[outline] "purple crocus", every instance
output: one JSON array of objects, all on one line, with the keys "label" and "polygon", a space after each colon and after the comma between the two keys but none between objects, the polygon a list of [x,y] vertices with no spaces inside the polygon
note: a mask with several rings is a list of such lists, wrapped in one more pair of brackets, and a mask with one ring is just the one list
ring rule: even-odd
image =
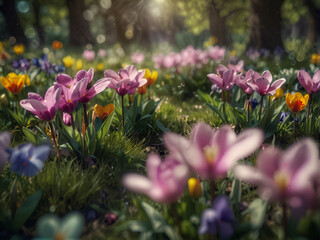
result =
[{"label": "purple crocus", "polygon": [[123,96],[127,94],[133,94],[135,93],[137,88],[142,86],[146,84],[147,83],[147,79],[143,78],[145,71],[143,70],[137,71],[136,67],[132,65],[130,65],[120,70],[117,74],[115,71],[111,70],[106,70],[104,73],[104,77],[109,81],[108,83],[108,87],[111,88],[115,89],[117,93],[121,96]]},{"label": "purple crocus", "polygon": [[38,118],[44,121],[51,121],[55,116],[57,110],[58,104],[60,98],[61,90],[60,88],[56,89],[54,85],[47,90],[47,91],[44,98],[43,98],[39,95],[35,93],[28,93],[28,99],[21,100],[20,103],[21,107],[22,107],[36,115]]},{"label": "purple crocus", "polygon": [[127,174],[124,176],[122,181],[124,186],[128,189],[132,191],[145,194],[153,200],[158,202],[169,203],[176,201],[180,197],[183,192],[188,179],[189,171],[188,167],[179,159],[178,155],[169,155],[162,162],[158,155],[152,154],[148,156],[146,165],[148,177],[143,176],[138,174]]},{"label": "purple crocus", "polygon": [[12,63],[12,67],[19,70],[19,71],[23,71],[27,72],[30,68],[31,64],[30,66],[30,59],[20,58],[16,60],[13,60]]},{"label": "purple crocus", "polygon": [[227,91],[232,89],[234,85],[235,78],[235,74],[234,70],[225,70],[227,71],[223,71],[222,75],[218,74],[208,74],[207,76],[211,82],[215,84],[221,89]]},{"label": "purple crocus", "polygon": [[20,175],[24,175],[28,177],[31,177],[37,175],[42,168],[43,166],[43,162],[47,160],[48,156],[49,156],[50,148],[48,145],[44,145],[36,147],[32,146],[34,145],[30,143],[22,145],[17,149],[12,150],[9,161],[10,163],[10,169],[14,172]]},{"label": "purple crocus", "polygon": [[273,202],[278,201],[282,203],[287,201],[292,208],[303,209],[309,205],[313,199],[314,195],[312,180],[318,170],[318,151],[317,146],[311,139],[305,139],[289,147],[284,153],[274,147],[270,147],[260,152],[257,158],[257,165],[255,168],[250,166],[240,165],[236,166],[234,170],[234,174],[239,179],[257,186],[259,186],[259,195],[264,199]]},{"label": "purple crocus", "polygon": [[58,105],[58,107],[62,112],[71,113],[76,109],[79,103],[79,90],[80,84],[78,84],[69,88],[61,84],[55,84],[54,86],[61,89],[61,96]]},{"label": "purple crocus", "polygon": [[0,134],[0,172],[1,172],[6,162],[8,157],[8,152],[7,154],[6,150],[9,146],[11,139],[10,133],[8,132],[3,132],[1,133]]},{"label": "purple crocus", "polygon": [[247,81],[247,83],[246,84],[253,89],[253,91],[257,92],[259,95],[264,96],[268,94],[269,95],[273,95],[275,94],[277,89],[281,87],[286,81],[284,78],[279,79],[271,83],[272,81],[272,76],[270,72],[270,71],[267,70],[263,72],[260,77],[256,79],[252,77],[252,81]]},{"label": "purple crocus", "polygon": [[234,131],[230,126],[226,125],[217,130],[213,130],[210,126],[204,123],[197,123],[192,129],[189,140],[184,137],[174,133],[167,133],[164,137],[165,144],[171,153],[176,153],[180,154],[186,163],[199,174],[202,179],[209,179],[213,180],[225,176],[230,169],[234,166],[237,161],[252,154],[261,144],[263,141],[263,134],[261,130],[255,129],[249,129],[245,130],[237,136]]},{"label": "purple crocus", "polygon": [[300,70],[297,75],[298,79],[300,83],[309,94],[313,94],[318,92],[320,88],[320,70],[317,71],[314,75],[312,79],[311,80],[311,76],[304,70]]},{"label": "purple crocus", "polygon": [[198,231],[200,235],[207,233],[216,234],[220,237],[218,238],[227,240],[232,238],[234,231],[235,219],[231,207],[230,199],[226,196],[223,195],[216,198],[213,203],[213,208],[204,210],[201,216],[201,223]]},{"label": "purple crocus", "polygon": [[33,65],[34,65],[44,71],[49,74],[53,74],[58,73],[65,71],[65,70],[64,66],[61,65],[51,64],[48,59],[48,55],[46,54],[44,54],[40,57],[42,58],[33,58],[32,61]]}]

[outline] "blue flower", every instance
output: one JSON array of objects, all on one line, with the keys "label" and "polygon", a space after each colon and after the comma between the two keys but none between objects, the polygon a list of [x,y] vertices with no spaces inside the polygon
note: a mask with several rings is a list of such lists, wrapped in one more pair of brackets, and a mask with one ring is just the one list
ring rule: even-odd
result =
[{"label": "blue flower", "polygon": [[251,105],[252,110],[254,110],[258,104],[258,100],[256,98],[252,98],[248,101],[250,102],[250,107]]},{"label": "blue flower", "polygon": [[34,145],[30,143],[22,145],[17,148],[19,149],[13,149],[11,150],[11,154],[9,159],[10,165],[10,169],[14,172],[20,175],[26,175],[27,177],[31,177],[37,175],[42,168],[43,166],[43,162],[47,160],[49,154],[50,148],[48,145],[44,145],[36,147],[32,146]]},{"label": "blue flower", "polygon": [[228,197],[223,195],[216,198],[213,204],[213,208],[204,210],[201,216],[201,222],[199,230],[199,234],[211,233],[212,234],[218,234],[219,239],[231,239],[233,235],[234,230],[235,220],[231,207],[230,201]]},{"label": "blue flower", "polygon": [[65,68],[61,65],[51,64],[48,59],[48,55],[46,54],[44,54],[40,57],[42,58],[33,58],[32,61],[33,65],[34,65],[42,70],[47,72],[49,74],[54,74],[64,72]]},{"label": "blue flower", "polygon": [[13,60],[12,63],[12,67],[19,70],[20,71],[27,71],[29,70],[31,65],[30,64],[30,59],[20,58],[16,60]]}]

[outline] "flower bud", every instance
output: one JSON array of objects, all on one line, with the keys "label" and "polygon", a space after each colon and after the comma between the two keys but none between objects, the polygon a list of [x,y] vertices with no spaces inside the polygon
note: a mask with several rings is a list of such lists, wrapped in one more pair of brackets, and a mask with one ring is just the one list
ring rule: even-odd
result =
[{"label": "flower bud", "polygon": [[188,181],[188,187],[190,196],[194,198],[195,199],[196,199],[200,198],[202,194],[202,190],[200,182],[200,180],[195,178],[190,178]]},{"label": "flower bud", "polygon": [[69,114],[64,112],[63,115],[63,121],[65,125],[70,126],[72,125],[72,116]]}]

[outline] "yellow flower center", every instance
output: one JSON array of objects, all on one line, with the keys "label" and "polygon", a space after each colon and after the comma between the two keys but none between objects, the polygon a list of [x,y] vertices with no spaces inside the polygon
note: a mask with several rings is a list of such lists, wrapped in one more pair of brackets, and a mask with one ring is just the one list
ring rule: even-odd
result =
[{"label": "yellow flower center", "polygon": [[69,99],[68,102],[69,103],[73,102]]},{"label": "yellow flower center", "polygon": [[274,179],[276,183],[280,190],[281,191],[283,192],[287,190],[289,183],[290,179],[290,175],[286,172],[276,171],[274,175]]},{"label": "yellow flower center", "polygon": [[216,146],[206,146],[203,148],[204,154],[205,156],[207,161],[211,164],[213,164],[214,163],[216,158],[218,154],[218,147]]}]

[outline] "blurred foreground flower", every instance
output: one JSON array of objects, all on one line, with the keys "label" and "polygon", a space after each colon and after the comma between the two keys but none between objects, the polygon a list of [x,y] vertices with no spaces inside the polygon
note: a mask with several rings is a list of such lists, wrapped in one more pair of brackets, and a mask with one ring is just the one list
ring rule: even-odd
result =
[{"label": "blurred foreground flower", "polygon": [[39,95],[35,93],[28,93],[28,99],[22,100],[20,102],[21,107],[22,107],[36,115],[38,118],[44,121],[51,121],[55,116],[57,110],[58,104],[59,98],[60,100],[61,89],[57,88],[56,90],[54,86],[51,86],[47,91],[44,98],[43,98]]},{"label": "blurred foreground flower", "polygon": [[286,103],[287,105],[294,114],[298,113],[299,112],[305,108],[308,102],[309,96],[307,93],[304,97],[300,92],[297,92],[292,95],[289,93],[287,93],[286,98]]},{"label": "blurred foreground flower", "polygon": [[24,84],[25,83],[30,85],[30,79],[28,75],[20,75],[22,74],[17,75],[16,73],[12,72],[7,75],[7,77],[1,77],[1,82],[4,87],[10,92],[14,94],[16,94],[20,92]]},{"label": "blurred foreground flower", "polygon": [[287,202],[292,208],[305,209],[313,199],[314,193],[311,179],[314,177],[318,170],[318,151],[317,146],[311,139],[304,139],[288,148],[285,152],[281,152],[278,148],[270,147],[260,152],[257,158],[257,164],[256,169],[250,166],[240,165],[236,166],[234,172],[235,176],[239,179],[254,185],[259,186],[259,195],[264,199],[273,202],[278,201],[282,203]]},{"label": "blurred foreground flower", "polygon": [[233,235],[234,231],[235,223],[235,219],[231,207],[230,199],[226,196],[218,196],[213,203],[213,208],[204,210],[201,216],[201,223],[198,231],[200,235],[207,233],[213,234],[217,234],[219,238],[224,240],[231,239]]},{"label": "blurred foreground flower", "polygon": [[109,104],[104,107],[100,105],[97,105],[97,103],[94,107],[94,111],[97,116],[103,121],[114,111],[114,104]]},{"label": "blurred foreground flower", "polygon": [[84,217],[78,212],[71,212],[65,216],[62,220],[55,215],[51,214],[47,214],[40,217],[36,223],[36,227],[38,238],[34,238],[38,240],[44,239],[65,240],[73,240],[80,239],[85,223]]},{"label": "blurred foreground flower", "polygon": [[202,123],[197,123],[192,129],[190,136],[190,140],[184,137],[174,133],[167,133],[164,137],[164,141],[171,154],[172,153],[177,153],[181,155],[187,164],[199,174],[202,179],[207,179],[214,180],[220,177],[224,177],[231,168],[235,165],[237,161],[252,154],[263,143],[263,134],[261,130],[255,129],[249,129],[245,130],[237,136],[234,131],[230,126],[226,125],[217,130],[212,129],[209,125]]},{"label": "blurred foreground flower", "polygon": [[28,177],[31,177],[36,175],[39,173],[43,166],[43,162],[47,160],[50,150],[50,146],[46,145],[35,147],[30,143],[22,145],[17,149],[11,150],[10,158],[9,159],[10,165],[10,169],[21,176],[24,175]]},{"label": "blurred foreground flower", "polygon": [[0,134],[0,172],[1,172],[6,162],[9,155],[8,155],[7,151],[6,151],[9,146],[11,139],[10,133],[8,132],[3,132],[1,133]]},{"label": "blurred foreground flower", "polygon": [[188,167],[175,155],[169,155],[162,162],[158,155],[152,154],[148,156],[146,164],[147,171],[148,177],[133,173],[125,175],[122,180],[123,185],[128,189],[135,192],[142,193],[148,196],[153,200],[159,202],[167,203],[171,203],[177,200],[184,191],[184,188],[186,184],[189,172]]},{"label": "blurred foreground flower", "polygon": [[74,64],[75,60],[74,58],[73,58],[69,55],[63,58],[63,62],[66,68],[69,68]]},{"label": "blurred foreground flower", "polygon": [[63,43],[59,41],[55,40],[52,42],[52,47],[54,50],[58,50],[62,48],[63,47]]},{"label": "blurred foreground flower", "polygon": [[21,55],[24,53],[25,48],[23,44],[18,44],[13,47],[13,51],[16,53],[14,54]]}]

